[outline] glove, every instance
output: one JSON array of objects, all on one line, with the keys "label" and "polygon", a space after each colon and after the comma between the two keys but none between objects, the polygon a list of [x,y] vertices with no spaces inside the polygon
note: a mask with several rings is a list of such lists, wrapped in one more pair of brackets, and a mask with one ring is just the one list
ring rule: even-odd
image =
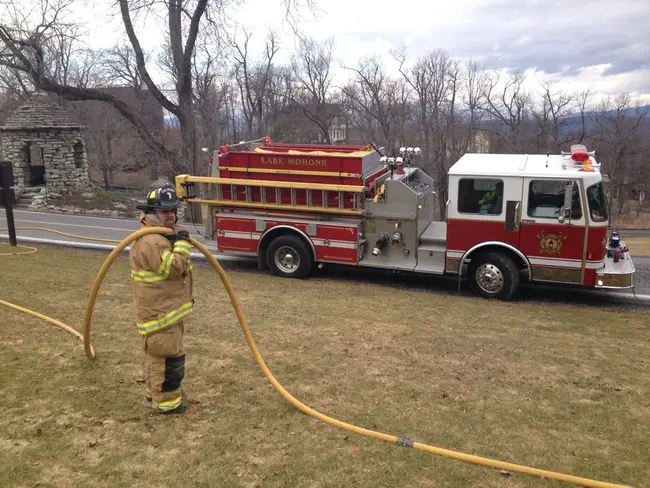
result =
[{"label": "glove", "polygon": [[177,234],[164,234],[163,236],[173,244],[178,240],[178,238]]},{"label": "glove", "polygon": [[176,233],[177,239],[178,240],[183,240],[189,242],[190,242],[190,236],[188,231],[184,230],[181,230]]}]

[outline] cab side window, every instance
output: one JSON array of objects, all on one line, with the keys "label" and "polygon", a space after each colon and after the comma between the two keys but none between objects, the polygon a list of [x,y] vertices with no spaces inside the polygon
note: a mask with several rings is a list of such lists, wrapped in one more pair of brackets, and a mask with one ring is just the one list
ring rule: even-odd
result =
[{"label": "cab side window", "polygon": [[501,215],[503,206],[503,191],[504,185],[503,180],[498,179],[476,178],[464,178],[459,181],[458,198],[458,213],[486,215]]},{"label": "cab side window", "polygon": [[[569,182],[559,180],[532,180],[529,185],[528,204],[527,212],[530,217],[558,219],[564,203],[565,185]],[[580,219],[582,215],[578,185],[574,183],[573,187],[572,206],[570,217],[572,219]]]}]

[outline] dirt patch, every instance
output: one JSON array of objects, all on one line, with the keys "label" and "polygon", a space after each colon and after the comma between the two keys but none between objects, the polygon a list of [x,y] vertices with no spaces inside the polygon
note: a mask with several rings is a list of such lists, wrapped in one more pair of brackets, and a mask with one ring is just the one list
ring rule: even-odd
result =
[{"label": "dirt patch", "polygon": [[73,207],[85,210],[116,210],[120,212],[130,212],[132,215],[136,210],[135,206],[138,204],[138,199],[144,199],[143,195],[118,191],[111,191],[93,187],[79,194],[54,196],[47,197],[47,205],[53,205],[57,207]]}]

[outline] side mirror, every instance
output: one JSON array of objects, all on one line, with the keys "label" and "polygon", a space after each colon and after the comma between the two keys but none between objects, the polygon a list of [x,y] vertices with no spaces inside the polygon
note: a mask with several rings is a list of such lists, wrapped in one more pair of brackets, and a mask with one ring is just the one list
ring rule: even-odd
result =
[{"label": "side mirror", "polygon": [[558,221],[561,225],[565,222],[566,218],[570,216],[572,207],[573,197],[573,182],[568,182],[565,184],[564,195],[564,202],[559,214]]}]

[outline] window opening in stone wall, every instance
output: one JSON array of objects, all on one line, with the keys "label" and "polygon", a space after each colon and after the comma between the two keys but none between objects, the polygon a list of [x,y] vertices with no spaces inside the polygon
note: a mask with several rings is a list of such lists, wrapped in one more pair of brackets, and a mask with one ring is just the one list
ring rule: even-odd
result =
[{"label": "window opening in stone wall", "polygon": [[30,182],[31,186],[38,186],[45,185],[45,173],[43,147],[35,143],[31,143],[26,148],[26,154],[29,166],[30,176]]},{"label": "window opening in stone wall", "polygon": [[84,147],[81,141],[77,141],[73,147],[73,154],[75,166],[76,169],[82,169],[84,165]]}]

